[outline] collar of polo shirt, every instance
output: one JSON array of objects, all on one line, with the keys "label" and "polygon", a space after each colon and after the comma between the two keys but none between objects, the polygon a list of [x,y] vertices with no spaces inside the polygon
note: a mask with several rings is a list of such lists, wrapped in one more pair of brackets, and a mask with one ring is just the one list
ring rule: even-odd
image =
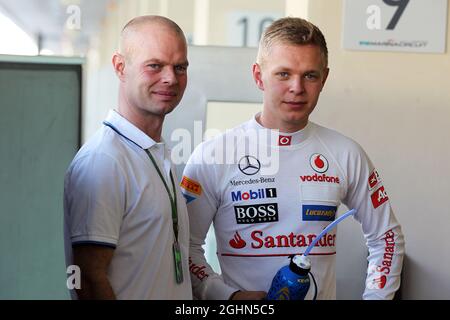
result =
[{"label": "collar of polo shirt", "polygon": [[132,141],[143,149],[149,149],[158,143],[155,141],[134,125],[126,119],[120,115],[116,110],[110,110],[106,121],[113,125],[115,129],[116,129],[123,135],[128,139]]}]

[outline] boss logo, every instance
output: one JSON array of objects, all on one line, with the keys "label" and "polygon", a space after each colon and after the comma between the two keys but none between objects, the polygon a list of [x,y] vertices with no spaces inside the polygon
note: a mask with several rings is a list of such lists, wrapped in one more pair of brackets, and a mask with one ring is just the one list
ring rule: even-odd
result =
[{"label": "boss logo", "polygon": [[239,206],[234,206],[235,213],[236,219],[237,224],[250,224],[259,223],[274,222],[278,221],[278,207],[277,203],[268,203],[266,204],[262,204]]}]

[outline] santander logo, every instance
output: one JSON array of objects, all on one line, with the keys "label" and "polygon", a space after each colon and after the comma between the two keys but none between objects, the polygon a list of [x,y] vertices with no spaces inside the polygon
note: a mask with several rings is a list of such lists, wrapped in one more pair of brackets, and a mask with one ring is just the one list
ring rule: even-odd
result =
[{"label": "santander logo", "polygon": [[329,166],[327,159],[321,154],[315,153],[317,154],[313,154],[310,159],[310,164],[314,171],[318,172],[319,173],[323,173],[327,171]]},{"label": "santander logo", "polygon": [[393,262],[395,251],[395,232],[391,229],[384,234],[385,247],[384,250],[383,259],[380,265],[373,264],[369,266],[369,275],[367,281],[367,286],[371,289],[383,289],[387,283],[388,277],[391,271],[391,267],[393,266]]},{"label": "santander logo", "polygon": [[371,279],[371,281],[369,287],[369,288],[374,289],[383,289],[385,286],[387,279],[388,278],[384,275],[381,276],[377,278]]},{"label": "santander logo", "polygon": [[246,246],[246,242],[242,239],[238,232],[236,230],[234,237],[234,238],[229,241],[230,246],[236,249],[241,249]]}]

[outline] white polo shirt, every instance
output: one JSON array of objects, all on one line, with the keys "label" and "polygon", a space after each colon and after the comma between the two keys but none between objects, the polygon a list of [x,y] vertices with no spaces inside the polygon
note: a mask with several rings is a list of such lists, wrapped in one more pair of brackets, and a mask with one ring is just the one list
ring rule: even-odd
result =
[{"label": "white polo shirt", "polygon": [[87,243],[109,246],[115,249],[108,273],[108,278],[118,299],[192,299],[191,285],[188,266],[189,231],[187,211],[184,198],[178,186],[174,168],[172,170],[176,187],[179,232],[178,239],[181,252],[184,280],[180,285],[175,282],[175,269],[172,248],[174,236],[171,207],[168,194],[156,170],[144,149],[149,149],[159,166],[172,193],[172,185],[169,175],[171,167],[170,154],[163,143],[157,143],[115,111],[110,111],[105,123],[95,134],[78,152],[66,173],[64,199],[65,248],[67,265],[72,265],[72,246]]}]

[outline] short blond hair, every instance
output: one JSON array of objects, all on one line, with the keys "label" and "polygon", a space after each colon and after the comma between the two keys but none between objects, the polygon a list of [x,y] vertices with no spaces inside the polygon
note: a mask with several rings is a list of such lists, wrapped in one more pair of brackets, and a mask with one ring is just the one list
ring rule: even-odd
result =
[{"label": "short blond hair", "polygon": [[262,64],[265,57],[273,44],[278,44],[280,43],[292,45],[315,45],[319,47],[323,57],[324,66],[328,67],[328,51],[326,41],[324,36],[318,27],[304,19],[295,17],[286,17],[274,21],[264,32],[260,40],[257,58],[257,63]]}]

